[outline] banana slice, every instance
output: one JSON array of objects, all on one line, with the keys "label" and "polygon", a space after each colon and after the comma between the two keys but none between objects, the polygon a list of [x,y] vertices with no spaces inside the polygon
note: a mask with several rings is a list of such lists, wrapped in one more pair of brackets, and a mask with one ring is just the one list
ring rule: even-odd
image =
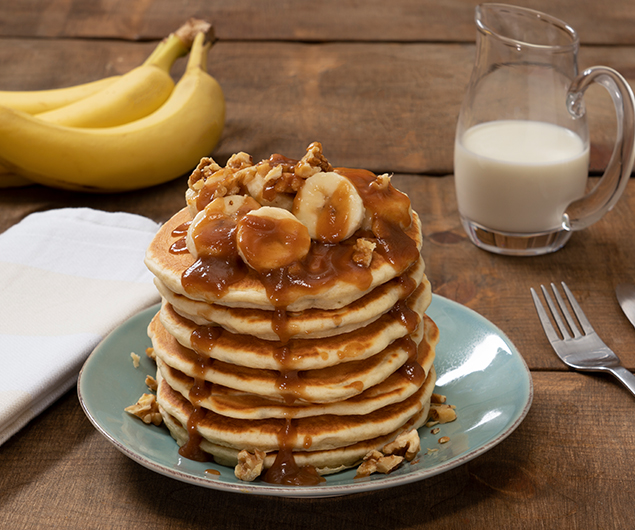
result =
[{"label": "banana slice", "polygon": [[278,207],[263,206],[246,214],[238,223],[237,230],[237,246],[239,254],[246,263],[254,269],[260,272],[284,267],[302,259],[308,254],[311,244],[311,238],[308,230],[293,214],[286,210]]},{"label": "banana slice", "polygon": [[354,185],[345,177],[333,172],[322,172],[309,177],[297,194],[294,200],[292,212],[308,229],[311,238],[324,243],[337,243],[346,239],[355,233],[362,225],[365,214],[364,204]]},{"label": "banana slice", "polygon": [[231,195],[214,199],[201,211],[195,216],[190,225],[186,238],[186,244],[189,252],[196,259],[202,256],[227,256],[235,246],[235,230],[240,219],[250,211],[260,208],[260,204],[251,197],[239,195]]}]

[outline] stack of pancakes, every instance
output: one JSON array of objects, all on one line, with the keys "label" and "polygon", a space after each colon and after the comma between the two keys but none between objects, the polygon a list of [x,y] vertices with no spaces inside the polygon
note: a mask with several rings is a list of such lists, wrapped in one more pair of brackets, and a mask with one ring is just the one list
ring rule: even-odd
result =
[{"label": "stack of pancakes", "polygon": [[[233,156],[222,169],[210,158],[203,159],[190,178],[185,207],[160,229],[147,251],[146,262],[164,302],[148,328],[157,364],[157,399],[162,417],[185,457],[202,460],[211,456],[218,463],[235,467],[245,451],[257,458],[265,481],[294,483],[292,474],[308,470],[317,476],[356,466],[371,451],[384,447],[400,434],[420,427],[427,419],[436,377],[433,364],[439,330],[425,312],[432,298],[420,252],[422,227],[406,196],[393,187],[388,176],[361,170],[333,169],[323,156],[320,144],[314,142],[300,161],[277,155],[255,164],[244,152]],[[333,199],[340,194],[322,183],[347,183],[346,198]],[[353,194],[362,213],[358,221],[350,221],[359,208],[348,199]],[[312,196],[302,190],[308,181],[314,187]],[[307,232],[313,216],[319,218]]]}]

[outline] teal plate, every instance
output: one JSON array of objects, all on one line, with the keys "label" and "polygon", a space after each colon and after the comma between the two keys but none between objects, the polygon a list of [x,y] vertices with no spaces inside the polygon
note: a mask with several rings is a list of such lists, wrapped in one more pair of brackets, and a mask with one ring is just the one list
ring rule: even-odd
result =
[{"label": "teal plate", "polygon": [[[364,479],[354,479],[355,470],[349,470],[325,477],[327,481],[315,487],[286,487],[267,484],[258,480],[248,484],[235,478],[233,469],[212,463],[196,462],[180,457],[176,443],[164,426],[147,425],[124,411],[125,407],[134,403],[146,391],[145,376],[155,372],[155,365],[145,354],[145,349],[151,345],[146,333],[147,325],[160,306],[151,307],[125,322],[102,341],[86,361],[79,376],[78,389],[79,400],[88,418],[104,436],[129,458],[154,471],[181,481],[213,489],[262,495],[300,498],[339,496],[403,485],[439,474],[461,465],[491,449],[513,432],[527,414],[533,398],[533,387],[530,373],[523,359],[509,339],[494,325],[472,310],[440,296],[434,295],[427,313],[439,326],[441,339],[437,347],[435,365],[438,376],[436,392],[447,396],[447,402],[456,406],[457,420],[440,426],[440,432],[433,435],[430,428],[420,428],[421,454],[411,463],[407,463],[388,475],[376,474]],[[134,369],[130,352],[136,352],[141,358],[140,366]],[[451,440],[443,445],[438,442],[441,436],[448,436]]]}]

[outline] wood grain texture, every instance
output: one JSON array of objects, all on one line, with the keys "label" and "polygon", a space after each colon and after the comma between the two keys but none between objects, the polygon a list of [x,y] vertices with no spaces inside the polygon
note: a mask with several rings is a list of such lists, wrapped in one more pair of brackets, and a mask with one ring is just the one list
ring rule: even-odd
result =
[{"label": "wood grain texture", "polygon": [[[474,46],[457,44],[332,43],[310,44],[270,42],[220,42],[211,50],[208,69],[220,82],[227,98],[227,117],[222,139],[213,154],[222,164],[235,152],[245,151],[259,160],[275,152],[300,158],[311,141],[322,141],[326,155],[334,165],[366,168],[374,171],[428,174],[447,174],[453,171],[454,135],[459,112],[474,60]],[[0,90],[27,90],[61,87],[127,71],[141,63],[154,47],[153,43],[93,42],[28,40],[8,43],[0,48]],[[602,172],[610,157],[615,136],[615,113],[609,94],[597,85],[589,89],[586,99],[591,133],[591,171]],[[635,82],[635,56],[627,48],[583,48],[580,58],[580,68],[602,63],[623,72],[631,82]],[[172,70],[176,80],[183,72],[184,60],[180,59]],[[64,69],[51,65],[65,64]]]},{"label": "wood grain texture", "polygon": [[[98,2],[79,2],[71,0],[53,0],[43,3],[37,0],[22,0],[18,2],[4,1],[0,21],[0,36],[22,37],[35,35],[41,37],[106,38],[141,40],[162,38],[189,17],[195,16],[213,21],[219,38],[227,40],[343,41],[448,42],[469,42],[475,39],[474,9],[480,0],[459,0],[451,2],[440,2],[433,0],[369,0],[361,3],[354,0],[326,0],[318,2],[290,0],[255,2],[248,0],[217,0],[213,2],[202,0],[143,0],[132,3],[124,0],[102,0]],[[635,21],[635,8],[630,0],[563,0],[555,3],[549,0],[517,0],[514,4],[542,11],[562,19],[576,29],[584,44],[634,44],[635,36],[632,28]]]}]

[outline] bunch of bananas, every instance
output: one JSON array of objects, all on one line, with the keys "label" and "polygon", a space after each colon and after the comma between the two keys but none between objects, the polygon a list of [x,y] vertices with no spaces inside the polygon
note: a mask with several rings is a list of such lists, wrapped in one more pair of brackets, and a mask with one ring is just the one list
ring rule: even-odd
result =
[{"label": "bunch of bananas", "polygon": [[[125,74],[73,87],[40,91],[20,92],[0,91],[0,187],[25,185],[33,182],[64,189],[105,193],[138,189],[162,183],[183,175],[197,165],[201,158],[209,155],[220,139],[225,119],[225,101],[221,86],[207,72],[207,57],[212,41],[207,39],[211,26],[203,21],[192,19],[162,41],[142,65]],[[175,85],[169,72],[177,58],[189,54],[184,74]]]}]

